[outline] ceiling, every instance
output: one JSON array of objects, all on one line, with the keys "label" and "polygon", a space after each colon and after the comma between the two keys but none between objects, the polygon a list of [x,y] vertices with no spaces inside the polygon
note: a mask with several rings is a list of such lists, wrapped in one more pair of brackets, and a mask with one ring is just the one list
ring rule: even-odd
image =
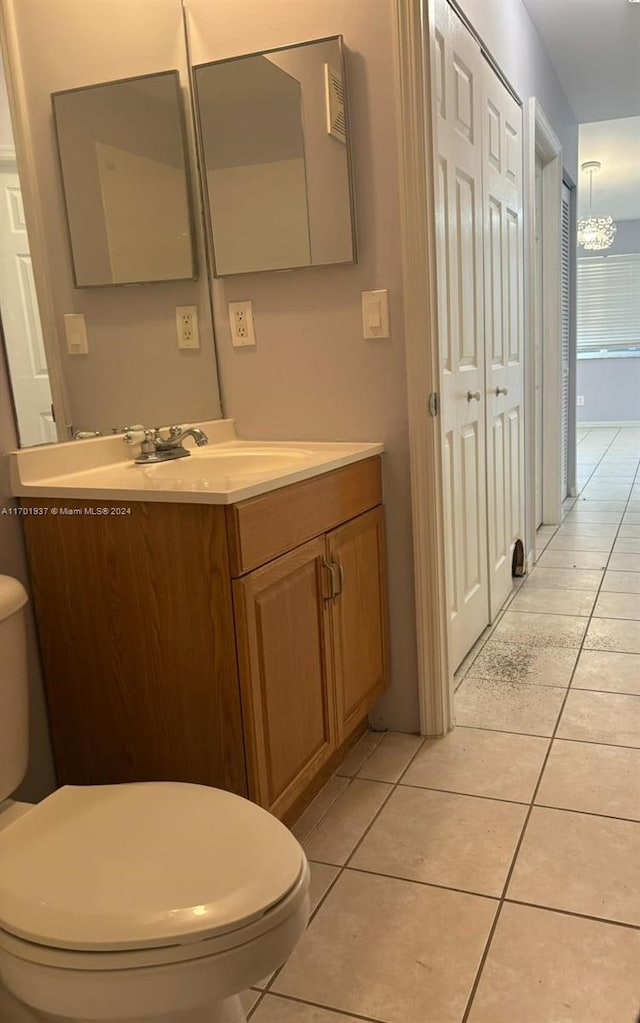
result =
[{"label": "ceiling", "polygon": [[524,0],[525,6],[550,57],[565,93],[580,123],[640,116],[640,3],[631,3],[627,0]]},{"label": "ceiling", "polygon": [[[640,219],[640,116],[636,117],[582,124],[579,133],[579,164],[592,160],[601,161],[602,169],[593,178],[593,215],[610,215],[616,220]],[[587,215],[589,200],[588,175],[579,172],[579,216]]]}]

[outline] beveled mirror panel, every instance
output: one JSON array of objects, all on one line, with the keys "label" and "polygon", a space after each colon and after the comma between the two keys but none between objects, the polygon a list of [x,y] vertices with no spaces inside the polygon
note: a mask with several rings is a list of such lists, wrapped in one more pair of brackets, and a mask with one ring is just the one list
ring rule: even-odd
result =
[{"label": "beveled mirror panel", "polygon": [[178,72],[172,71],[54,93],[52,99],[75,279],[77,288],[192,279],[196,276],[192,216],[185,150],[184,119]]},{"label": "beveled mirror panel", "polygon": [[338,36],[238,58],[200,65],[194,69],[196,104],[216,276],[355,262],[356,247],[349,132],[342,39]]}]

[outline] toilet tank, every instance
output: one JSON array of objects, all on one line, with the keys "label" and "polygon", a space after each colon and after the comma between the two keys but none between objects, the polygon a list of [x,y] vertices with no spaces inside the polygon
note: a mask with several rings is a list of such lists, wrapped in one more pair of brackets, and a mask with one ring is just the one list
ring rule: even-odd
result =
[{"label": "toilet tank", "polygon": [[28,681],[26,635],[24,607],[27,601],[26,591],[18,581],[8,576],[0,575],[0,802],[12,794],[21,782],[26,772],[28,753]]}]

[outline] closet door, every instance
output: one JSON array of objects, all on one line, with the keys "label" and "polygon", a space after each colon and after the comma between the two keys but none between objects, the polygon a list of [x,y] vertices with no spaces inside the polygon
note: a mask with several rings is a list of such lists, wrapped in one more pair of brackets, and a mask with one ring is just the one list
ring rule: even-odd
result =
[{"label": "closet door", "polygon": [[571,329],[571,248],[570,227],[571,197],[570,190],[563,183],[562,192],[562,231],[561,254],[561,330],[562,347],[561,368],[561,398],[562,402],[561,419],[561,496],[562,501],[569,495],[569,424],[570,402],[570,351]]},{"label": "closet door", "polygon": [[439,338],[441,358],[441,405],[443,420],[443,476],[445,507],[450,659],[455,669],[488,622],[488,604],[485,437],[482,205],[482,58],[479,46],[445,0],[437,0],[433,60],[436,109],[435,115],[439,314]]},{"label": "closet door", "polygon": [[524,438],[523,427],[523,305],[522,110],[487,62],[483,61],[482,91],[484,282],[485,359],[487,435],[487,502],[490,608],[493,619],[512,589],[512,556],[515,539],[523,537],[524,510],[523,477]]}]

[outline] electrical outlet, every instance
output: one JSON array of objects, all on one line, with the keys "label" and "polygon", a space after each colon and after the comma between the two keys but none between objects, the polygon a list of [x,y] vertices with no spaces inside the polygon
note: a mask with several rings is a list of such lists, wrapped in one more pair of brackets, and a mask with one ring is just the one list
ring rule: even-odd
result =
[{"label": "electrical outlet", "polygon": [[198,313],[197,306],[180,306],[176,308],[176,327],[178,343],[178,348],[183,349],[199,349],[200,345],[198,321]]},{"label": "electrical outlet", "polygon": [[585,405],[585,399],[583,395],[578,395],[577,398],[577,406],[581,407]]},{"label": "electrical outlet", "polygon": [[252,301],[244,301],[240,302],[230,302],[228,305],[229,319],[231,332],[232,344],[235,347],[255,346],[256,342],[255,338],[252,305]]}]

